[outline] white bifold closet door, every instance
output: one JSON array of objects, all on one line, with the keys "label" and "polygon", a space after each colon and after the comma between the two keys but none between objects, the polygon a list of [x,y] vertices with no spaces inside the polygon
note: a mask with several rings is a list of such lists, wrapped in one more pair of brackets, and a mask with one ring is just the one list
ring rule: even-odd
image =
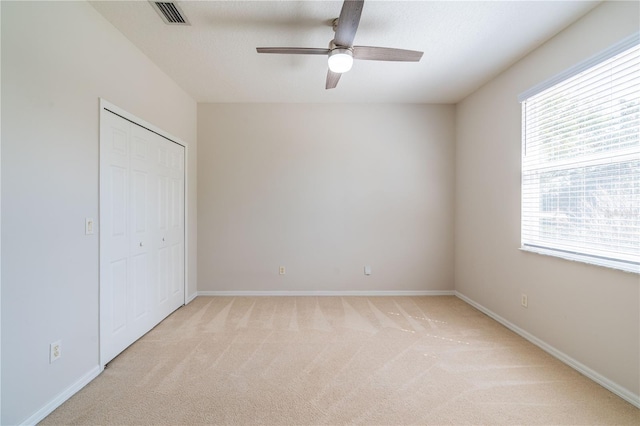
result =
[{"label": "white bifold closet door", "polygon": [[184,147],[103,108],[101,112],[100,137],[100,331],[101,364],[106,364],[184,303]]}]

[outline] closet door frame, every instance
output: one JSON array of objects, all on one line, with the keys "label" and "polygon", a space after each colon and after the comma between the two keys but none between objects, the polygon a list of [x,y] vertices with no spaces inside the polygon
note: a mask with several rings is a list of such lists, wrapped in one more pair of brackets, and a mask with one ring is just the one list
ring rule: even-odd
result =
[{"label": "closet door frame", "polygon": [[[114,114],[134,124],[150,131],[169,141],[181,146],[184,150],[183,179],[183,230],[184,234],[183,243],[183,294],[184,296],[183,305],[187,304],[189,300],[187,293],[188,273],[188,213],[189,215],[187,197],[189,184],[187,175],[187,168],[189,151],[186,143],[165,131],[153,125],[121,108],[114,105],[102,98],[99,98],[99,111],[100,126],[102,126],[104,114]],[[102,256],[100,253],[99,258],[99,282],[100,288],[98,306],[99,338],[99,364],[102,370],[106,363],[103,357],[102,338],[103,340],[102,332],[103,328],[101,312],[103,308],[101,297],[103,289],[102,282],[103,267]],[[101,207],[103,194],[102,186],[104,177],[102,167],[102,159],[100,155],[99,164],[99,212],[103,211]],[[100,250],[102,250],[102,220],[105,220],[100,215],[97,222],[100,244]],[[100,138],[100,146],[104,141]],[[102,134],[102,127],[100,127],[100,134]],[[102,152],[102,146],[99,151]]]}]

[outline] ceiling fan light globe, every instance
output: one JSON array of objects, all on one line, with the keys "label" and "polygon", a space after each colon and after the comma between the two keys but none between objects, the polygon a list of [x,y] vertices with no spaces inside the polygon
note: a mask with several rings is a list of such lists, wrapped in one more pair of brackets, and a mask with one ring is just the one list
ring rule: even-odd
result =
[{"label": "ceiling fan light globe", "polygon": [[329,53],[328,60],[328,66],[331,71],[335,73],[343,73],[348,72],[352,68],[353,62],[353,58],[352,53],[350,49],[342,48],[335,48]]}]

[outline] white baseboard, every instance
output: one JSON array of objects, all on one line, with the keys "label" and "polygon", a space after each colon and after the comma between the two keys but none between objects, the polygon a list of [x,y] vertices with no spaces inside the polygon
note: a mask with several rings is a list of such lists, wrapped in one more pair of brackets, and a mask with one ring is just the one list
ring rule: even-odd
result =
[{"label": "white baseboard", "polygon": [[199,295],[198,292],[194,292],[193,294],[187,296],[185,301],[185,305],[189,304],[192,301]]},{"label": "white baseboard", "polygon": [[198,291],[196,296],[366,296],[455,296],[454,290],[426,290],[424,291]]},{"label": "white baseboard", "polygon": [[23,422],[20,425],[35,425],[41,421],[47,416],[71,397],[94,379],[102,372],[102,368],[99,366],[95,366],[94,368],[65,390],[39,410]]},{"label": "white baseboard", "polygon": [[564,353],[521,328],[517,326],[483,306],[462,294],[456,291],[454,295],[498,322],[548,353],[574,369],[610,391],[640,409],[640,395],[637,395],[607,378]]}]

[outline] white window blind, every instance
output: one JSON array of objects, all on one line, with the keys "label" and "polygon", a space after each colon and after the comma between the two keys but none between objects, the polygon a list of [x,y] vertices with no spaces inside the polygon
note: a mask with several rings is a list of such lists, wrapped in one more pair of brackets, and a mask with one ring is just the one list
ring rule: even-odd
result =
[{"label": "white window blind", "polygon": [[594,64],[528,96],[523,102],[522,211],[521,234],[524,249],[640,273],[640,47],[636,37],[632,47],[603,56]]}]

